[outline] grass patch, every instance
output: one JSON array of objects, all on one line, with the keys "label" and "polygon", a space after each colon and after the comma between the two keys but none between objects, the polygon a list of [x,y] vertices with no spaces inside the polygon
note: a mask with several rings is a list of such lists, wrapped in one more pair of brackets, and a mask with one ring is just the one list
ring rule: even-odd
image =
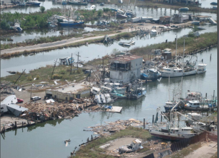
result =
[{"label": "grass patch", "polygon": [[201,142],[200,142],[193,144],[188,146],[188,147],[182,149],[182,150],[174,152],[173,154],[167,156],[166,158],[182,158],[186,156],[195,150],[201,147]]},{"label": "grass patch", "polygon": [[[55,67],[55,69],[53,75],[52,76],[53,67],[54,66],[45,66],[47,67],[42,67],[38,69],[33,70],[28,73],[21,76],[17,83],[17,85],[20,85],[34,83],[38,83],[42,81],[47,81],[45,82],[53,83],[53,81],[51,79],[51,74],[53,79],[60,79],[61,82],[65,82],[65,80],[72,81],[76,80],[76,82],[80,81],[86,78],[87,75],[79,68],[78,71],[74,70],[75,69],[77,68],[73,67],[73,72],[74,73],[70,74],[71,67],[69,66],[59,66]],[[1,78],[2,81],[8,81],[12,83],[14,83],[19,76],[19,73],[15,74],[4,77]],[[35,80],[33,79],[36,78]]]},{"label": "grass patch", "polygon": [[[149,132],[141,128],[132,127],[128,127],[124,130],[122,130],[110,136],[104,137],[102,137],[93,141],[89,143],[85,146],[81,147],[77,153],[76,154],[75,158],[89,157],[92,158],[112,158],[115,156],[106,155],[104,154],[105,150],[104,149],[100,149],[99,146],[107,142],[118,138],[127,137],[133,137],[139,138],[143,140],[145,140],[151,138],[151,136]],[[147,151],[147,149],[143,149],[146,151]]]},{"label": "grass patch", "polygon": [[[212,32],[214,33],[206,33],[199,36],[201,37],[187,37],[185,40],[185,50],[186,48],[185,54],[188,53],[190,53],[197,50],[203,49],[212,45],[217,44],[217,32]],[[165,43],[165,42],[157,44],[153,44],[145,47],[141,47],[135,48],[131,50],[131,53],[134,54],[142,56],[147,59],[148,59],[148,55],[152,53],[150,52],[154,49],[163,49],[168,48],[172,49],[172,55],[174,55],[176,46],[175,41],[173,42],[169,42]],[[183,48],[184,38],[182,37],[177,40],[177,54],[182,54],[183,52]]]}]

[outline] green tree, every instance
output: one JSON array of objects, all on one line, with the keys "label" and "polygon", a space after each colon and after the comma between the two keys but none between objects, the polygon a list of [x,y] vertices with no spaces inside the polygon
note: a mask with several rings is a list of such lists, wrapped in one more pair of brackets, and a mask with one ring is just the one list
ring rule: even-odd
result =
[{"label": "green tree", "polygon": [[45,10],[45,7],[43,6],[42,7],[41,5],[40,10],[43,14]]},{"label": "green tree", "polygon": [[9,24],[5,21],[1,21],[0,25],[2,29],[5,29],[6,30],[10,28]]},{"label": "green tree", "polygon": [[98,16],[101,17],[103,13],[103,11],[102,10],[98,10]]}]

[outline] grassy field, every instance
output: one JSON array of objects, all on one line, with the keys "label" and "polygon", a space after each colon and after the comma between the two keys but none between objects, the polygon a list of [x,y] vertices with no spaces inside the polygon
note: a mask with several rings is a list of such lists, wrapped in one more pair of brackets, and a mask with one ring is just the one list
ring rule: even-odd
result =
[{"label": "grassy field", "polygon": [[[185,50],[186,48],[185,54],[188,53],[205,48],[214,44],[217,44],[217,32],[212,32],[214,33],[206,33],[199,36],[201,37],[189,37],[185,38]],[[154,49],[161,49],[170,48],[172,51],[172,55],[176,54],[175,53],[176,43],[174,42],[166,42],[168,43],[162,42],[164,43],[155,44],[144,47],[140,47],[132,49],[131,52],[133,54],[139,55],[146,59],[150,58],[147,56],[152,53],[150,52]],[[183,52],[183,48],[184,38],[182,37],[177,40],[177,54],[182,54]]]},{"label": "grassy field", "polygon": [[172,154],[165,157],[166,158],[182,158],[186,156],[195,150],[201,147],[201,142],[200,142],[193,144],[188,146],[188,147],[182,149],[182,150],[175,152]]},{"label": "grassy field", "polygon": [[[122,130],[110,136],[104,137],[102,137],[93,141],[82,147],[77,151],[76,156],[73,157],[76,158],[83,158],[87,157],[92,158],[112,158],[115,156],[104,155],[105,150],[98,147],[101,145],[102,145],[107,142],[118,138],[124,137],[128,137],[139,138],[143,140],[147,140],[147,139],[151,138],[151,136],[149,132],[143,129],[133,127],[129,127],[124,130]],[[145,147],[144,151],[150,150],[149,149]],[[140,149],[139,153],[141,151]]]},{"label": "grassy field", "polygon": [[[77,71],[75,67],[73,67],[73,70],[71,75],[70,73],[71,67],[69,66],[59,66],[55,67],[55,69],[53,75],[52,75],[53,67],[54,66],[45,66],[47,67],[42,67],[38,69],[33,70],[28,73],[21,76],[17,83],[19,85],[27,84],[32,83],[38,83],[42,81],[53,83],[53,79],[59,79],[64,82],[65,80],[72,81],[77,80],[75,81],[80,81],[86,78],[88,76],[79,68]],[[18,77],[19,77],[20,73],[17,73],[17,74],[4,77],[1,78],[2,81],[7,81],[13,83],[15,82]],[[51,76],[52,77],[52,81],[51,78]],[[35,81],[34,79],[35,77]]]}]

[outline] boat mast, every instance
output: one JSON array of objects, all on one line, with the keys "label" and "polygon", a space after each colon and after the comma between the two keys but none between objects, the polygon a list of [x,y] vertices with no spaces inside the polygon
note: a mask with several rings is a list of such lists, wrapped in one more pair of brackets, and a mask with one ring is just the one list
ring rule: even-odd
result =
[{"label": "boat mast", "polygon": [[182,63],[183,69],[183,74],[184,72],[184,59],[185,47],[185,36],[184,39],[184,43],[183,56],[183,65]]},{"label": "boat mast", "polygon": [[175,60],[175,66],[176,68],[177,58],[177,34],[176,37],[176,47]]},{"label": "boat mast", "polygon": [[169,102],[170,100],[170,77],[169,75],[168,82],[168,86],[169,94],[168,92],[169,98]]}]

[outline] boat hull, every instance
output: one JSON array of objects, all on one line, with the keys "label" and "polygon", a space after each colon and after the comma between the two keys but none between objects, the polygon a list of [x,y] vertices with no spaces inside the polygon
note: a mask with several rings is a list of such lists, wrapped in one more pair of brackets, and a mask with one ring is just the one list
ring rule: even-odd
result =
[{"label": "boat hull", "polygon": [[84,3],[78,2],[80,3],[76,2],[68,2],[68,4],[75,5],[88,5],[88,3]]},{"label": "boat hull", "polygon": [[39,6],[40,6],[40,3],[35,3],[27,2],[26,5]]},{"label": "boat hull", "polygon": [[156,131],[151,131],[150,133],[151,135],[156,137],[159,138],[167,140],[176,141],[181,140],[186,138],[190,138],[194,136],[196,134],[182,135],[184,136],[180,135],[171,133],[170,134],[168,133]]},{"label": "boat hull", "polygon": [[161,70],[161,76],[165,78],[171,77],[169,78],[178,77],[182,77],[183,76],[183,72],[179,73],[172,73],[162,72]]},{"label": "boat hull", "polygon": [[70,23],[60,22],[60,25],[64,27],[68,27],[79,26],[84,24],[84,22],[74,23]]},{"label": "boat hull", "polygon": [[197,111],[208,111],[210,109],[208,108],[202,108],[194,107],[184,106],[184,109],[188,110]]},{"label": "boat hull", "polygon": [[195,75],[197,74],[197,71],[195,70],[191,70],[193,71],[184,72],[183,76],[184,74],[184,76]]}]

